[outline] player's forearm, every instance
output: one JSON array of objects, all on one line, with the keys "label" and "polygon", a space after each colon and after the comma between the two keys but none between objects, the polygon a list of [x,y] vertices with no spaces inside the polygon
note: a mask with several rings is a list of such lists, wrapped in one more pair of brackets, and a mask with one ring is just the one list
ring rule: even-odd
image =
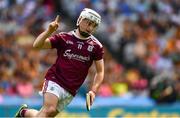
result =
[{"label": "player's forearm", "polygon": [[43,47],[45,41],[52,33],[50,31],[46,30],[47,31],[42,32],[35,40],[33,44],[33,47],[39,49]]},{"label": "player's forearm", "polygon": [[98,87],[99,88],[101,83],[102,83],[104,76],[104,72],[100,72],[102,73],[97,73],[94,78],[93,84],[91,90],[96,93],[98,91]]}]

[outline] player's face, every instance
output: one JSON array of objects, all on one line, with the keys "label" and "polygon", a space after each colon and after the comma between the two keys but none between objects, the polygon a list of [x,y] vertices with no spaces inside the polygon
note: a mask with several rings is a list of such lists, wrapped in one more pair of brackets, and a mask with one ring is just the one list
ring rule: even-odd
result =
[{"label": "player's face", "polygon": [[94,22],[85,18],[85,19],[82,20],[79,25],[79,29],[81,33],[82,36],[86,37],[93,33],[96,29],[97,28],[97,24]]}]

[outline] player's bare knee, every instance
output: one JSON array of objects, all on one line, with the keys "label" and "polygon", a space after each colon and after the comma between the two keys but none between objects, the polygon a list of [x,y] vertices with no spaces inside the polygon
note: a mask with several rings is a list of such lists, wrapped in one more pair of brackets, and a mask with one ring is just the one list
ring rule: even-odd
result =
[{"label": "player's bare knee", "polygon": [[52,106],[48,107],[47,107],[43,110],[46,112],[47,116],[51,116],[52,117],[56,115],[57,113],[56,107]]}]

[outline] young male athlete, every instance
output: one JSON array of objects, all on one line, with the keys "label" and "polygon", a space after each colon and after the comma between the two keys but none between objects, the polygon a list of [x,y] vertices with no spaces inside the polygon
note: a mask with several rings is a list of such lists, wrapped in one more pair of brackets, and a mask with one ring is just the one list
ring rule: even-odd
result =
[{"label": "young male athlete", "polygon": [[48,49],[57,48],[57,58],[55,62],[48,71],[45,76],[45,80],[42,91],[43,97],[43,104],[42,108],[38,111],[34,109],[28,109],[27,105],[23,104],[16,114],[16,117],[54,117],[60,112],[70,103],[80,87],[84,81],[88,73],[88,70],[94,61],[96,69],[96,74],[94,78],[93,84],[91,88],[88,93],[91,99],[91,106],[93,102],[98,88],[103,80],[104,75],[103,46],[92,34],[97,28],[101,21],[101,17],[98,13],[91,9],[86,8],[81,12],[77,22],[77,29],[69,32],[62,32],[51,36],[57,29],[59,26],[60,19],[58,15],[55,20],[49,24],[49,27],[42,33],[37,37],[33,44],[33,47],[39,49]]}]

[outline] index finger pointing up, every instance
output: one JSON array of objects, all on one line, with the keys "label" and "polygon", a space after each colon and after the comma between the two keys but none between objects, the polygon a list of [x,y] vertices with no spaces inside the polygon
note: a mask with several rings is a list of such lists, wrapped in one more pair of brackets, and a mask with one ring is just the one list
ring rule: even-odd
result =
[{"label": "index finger pointing up", "polygon": [[60,17],[61,16],[57,15],[55,21],[55,22],[59,23],[60,21]]}]

